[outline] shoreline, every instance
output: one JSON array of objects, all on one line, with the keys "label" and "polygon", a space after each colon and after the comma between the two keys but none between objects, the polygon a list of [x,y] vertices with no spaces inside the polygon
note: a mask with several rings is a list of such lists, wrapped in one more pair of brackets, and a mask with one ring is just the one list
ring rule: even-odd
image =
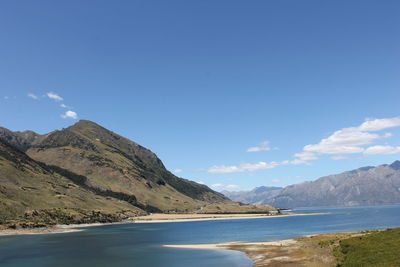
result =
[{"label": "shoreline", "polygon": [[285,217],[300,216],[321,215],[328,214],[326,213],[289,213],[285,214],[277,215],[255,214],[155,214],[144,216],[132,218],[134,223],[164,223],[185,222],[206,221],[225,220],[248,219],[272,218]]},{"label": "shoreline", "polygon": [[130,222],[114,222],[112,223],[93,223],[81,224],[59,225],[48,226],[42,227],[32,228],[10,229],[0,229],[0,238],[3,236],[8,236],[29,235],[52,234],[60,234],[67,233],[82,232],[88,230],[79,228],[85,228],[110,225],[132,223]]},{"label": "shoreline", "polygon": [[291,244],[295,244],[297,241],[294,239],[285,239],[283,240],[272,241],[258,242],[233,242],[209,244],[200,244],[178,245],[162,245],[162,247],[174,248],[187,249],[191,249],[212,250],[238,250],[236,249],[232,249],[232,247],[237,246],[286,246]]},{"label": "shoreline", "polygon": [[131,219],[119,222],[107,223],[74,224],[66,225],[58,225],[34,228],[6,229],[0,229],[0,236],[27,235],[50,234],[58,234],[80,232],[88,230],[83,228],[120,224],[124,224],[163,223],[188,222],[203,221],[225,220],[248,219],[273,218],[282,217],[317,215],[327,214],[325,213],[294,213],[292,214],[273,215],[259,214],[153,214],[145,216],[133,217]]},{"label": "shoreline", "polygon": [[336,266],[337,261],[332,252],[334,243],[351,237],[365,235],[365,233],[357,232],[341,233],[320,234],[310,235],[294,238],[274,241],[258,242],[236,242],[209,244],[172,245],[163,245],[162,247],[170,248],[185,249],[208,250],[222,250],[239,251],[245,253],[247,257],[253,261],[254,267],[273,266],[307,266],[330,267]]}]

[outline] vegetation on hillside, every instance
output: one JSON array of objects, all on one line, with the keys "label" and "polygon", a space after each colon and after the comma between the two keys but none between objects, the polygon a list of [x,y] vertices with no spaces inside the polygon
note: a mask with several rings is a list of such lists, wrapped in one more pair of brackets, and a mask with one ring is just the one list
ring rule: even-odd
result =
[{"label": "vegetation on hillside", "polygon": [[0,127],[0,225],[14,227],[37,227],[45,225],[60,224],[120,221],[131,217],[144,215],[148,213],[268,213],[275,208],[268,206],[260,206],[244,205],[231,201],[222,195],[201,184],[177,177],[167,170],[159,158],[151,151],[90,121],[81,121],[70,127],[44,135],[40,135],[30,131],[14,132]]},{"label": "vegetation on hillside", "polygon": [[39,227],[44,225],[119,221],[134,216],[146,214],[146,212],[134,205],[136,199],[131,196],[108,191],[103,192],[84,185],[86,178],[64,170],[34,161],[21,151],[11,146],[0,138],[0,228],[8,227],[13,228]]}]

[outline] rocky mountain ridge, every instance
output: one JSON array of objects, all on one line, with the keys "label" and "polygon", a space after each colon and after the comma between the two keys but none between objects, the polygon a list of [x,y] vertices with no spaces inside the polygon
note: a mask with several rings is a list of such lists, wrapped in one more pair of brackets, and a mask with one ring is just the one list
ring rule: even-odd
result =
[{"label": "rocky mountain ridge", "polygon": [[[236,201],[241,201],[238,199],[246,199],[245,203],[259,203],[272,205],[281,208],[312,207],[351,206],[394,204],[400,203],[400,162],[398,160],[389,165],[386,164],[375,167],[369,166],[333,175],[322,177],[314,181],[303,182],[303,183],[291,185],[273,192],[272,195],[259,195],[258,198],[254,196],[254,192],[242,192],[240,198],[231,193],[225,195]],[[263,201],[259,201],[259,197],[265,197]],[[252,196],[252,198],[244,197],[246,194]],[[257,198],[256,202],[252,200]]]},{"label": "rocky mountain ridge", "polygon": [[[6,161],[13,161],[12,157],[28,159],[49,172],[41,178],[43,181],[65,179],[79,188],[97,196],[114,201],[125,203],[121,206],[132,208],[135,212],[200,213],[264,213],[275,209],[269,206],[260,206],[244,205],[234,202],[205,186],[182,178],[177,177],[167,170],[160,159],[151,151],[91,121],[82,120],[70,127],[43,135],[38,134],[31,131],[19,132],[13,132],[5,128],[0,128],[0,138],[3,144],[0,151],[14,149],[12,156]],[[9,188],[3,188],[6,193],[11,187],[20,185],[21,180],[28,180],[31,173],[19,170],[17,166],[8,162],[0,174],[0,183],[10,183]],[[37,206],[25,202],[25,211]],[[9,199],[3,197],[0,204],[8,203]],[[21,193],[16,201],[26,198]],[[115,208],[107,208],[111,212],[116,212]],[[46,198],[53,194],[46,191]],[[22,209],[17,212],[21,216]],[[42,170],[36,176],[41,176]],[[26,192],[28,198],[31,192]]]}]

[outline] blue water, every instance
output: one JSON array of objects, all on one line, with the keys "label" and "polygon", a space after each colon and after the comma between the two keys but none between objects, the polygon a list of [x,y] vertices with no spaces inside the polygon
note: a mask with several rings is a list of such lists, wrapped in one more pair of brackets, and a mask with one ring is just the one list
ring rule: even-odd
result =
[{"label": "blue water", "polygon": [[166,244],[183,244],[216,243],[234,241],[266,241],[283,239],[312,234],[332,232],[341,232],[400,227],[400,205],[392,206],[297,210],[295,212],[326,212],[328,214],[308,216],[278,217],[274,218],[208,221],[152,224],[134,224],[112,225],[88,228],[83,232],[63,234],[12,236],[0,237],[0,266],[114,266],[144,266],[199,267],[228,266],[232,267],[241,266],[252,266],[252,262],[241,252],[165,248],[160,246]]}]

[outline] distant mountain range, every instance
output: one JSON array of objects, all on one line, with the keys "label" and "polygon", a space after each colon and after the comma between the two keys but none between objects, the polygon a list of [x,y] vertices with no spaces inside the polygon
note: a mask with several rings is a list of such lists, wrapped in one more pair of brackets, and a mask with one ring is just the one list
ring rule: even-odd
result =
[{"label": "distant mountain range", "polygon": [[249,191],[227,191],[225,190],[221,192],[223,194],[232,200],[244,203],[259,204],[263,202],[267,199],[276,195],[284,188],[280,187],[275,187],[261,186]]},{"label": "distant mountain range", "polygon": [[309,207],[319,207],[372,205],[393,204],[400,203],[400,161],[396,161],[389,165],[382,165],[375,167],[368,166],[338,174],[322,177],[314,181],[291,185],[283,188],[259,187],[251,191],[233,192],[222,192],[228,197],[233,200],[248,203],[267,204],[282,208]]},{"label": "distant mountain range", "polygon": [[159,158],[151,151],[91,121],[81,120],[73,126],[42,135],[32,131],[16,132],[0,127],[0,224],[12,220],[41,221],[55,223],[88,222],[97,221],[113,221],[149,212],[184,213],[232,213],[267,212],[275,209],[269,206],[242,205],[233,201],[203,185],[177,177],[167,170]]}]

